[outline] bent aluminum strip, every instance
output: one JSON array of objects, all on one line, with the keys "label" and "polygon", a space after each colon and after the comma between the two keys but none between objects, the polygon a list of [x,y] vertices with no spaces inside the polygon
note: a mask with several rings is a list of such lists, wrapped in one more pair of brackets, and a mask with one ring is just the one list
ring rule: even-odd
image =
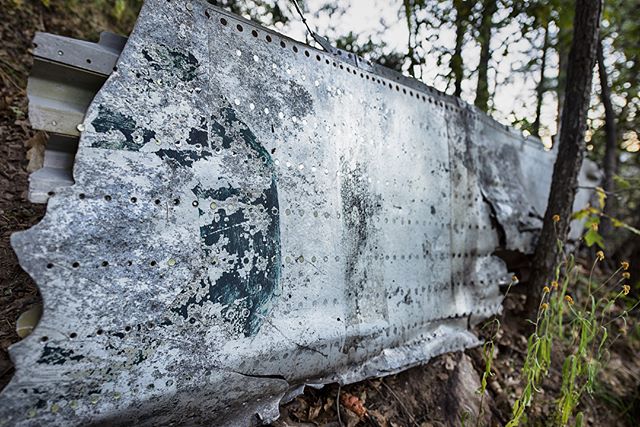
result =
[{"label": "bent aluminum strip", "polygon": [[479,344],[467,323],[501,311],[498,285],[507,282],[507,268],[493,253],[501,245],[499,232],[512,249],[530,253],[539,201],[526,172],[534,161],[541,176],[550,175],[553,156],[457,100],[415,83],[401,85],[391,72],[371,73],[200,2],[148,0],[111,76],[91,103],[86,115],[74,167],[75,185],[63,188],[49,200],[46,218],[32,229],[14,234],[12,242],[24,269],[37,281],[44,299],[44,314],[34,333],[11,349],[17,372],[0,399],[0,425],[247,425],[276,419],[281,398],[303,384],[345,383],[400,371],[442,353]]}]

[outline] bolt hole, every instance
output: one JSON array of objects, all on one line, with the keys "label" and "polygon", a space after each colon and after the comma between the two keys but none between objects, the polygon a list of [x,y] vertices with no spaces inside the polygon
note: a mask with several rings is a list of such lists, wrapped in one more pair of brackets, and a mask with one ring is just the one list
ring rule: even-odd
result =
[{"label": "bolt hole", "polygon": [[46,266],[47,269],[49,269],[53,268],[54,265],[52,263],[48,263]]},{"label": "bolt hole", "polygon": [[174,204],[175,205],[179,205],[180,203],[180,201],[177,197],[176,200],[175,198],[173,202]]},{"label": "bolt hole", "polygon": [[243,30],[243,29],[242,25],[238,24],[237,25],[236,27],[239,32],[242,32]]},{"label": "bolt hole", "polygon": [[50,191],[46,194],[50,197],[51,197],[55,195],[55,192],[51,191]]},{"label": "bolt hole", "polygon": [[73,339],[77,338],[77,333],[73,332],[72,333],[71,332],[69,336],[72,340]]},{"label": "bolt hole", "polygon": [[286,45],[284,41],[281,41],[280,44],[281,47],[284,48],[286,47]]},{"label": "bolt hole", "polygon": [[89,65],[90,64],[92,63],[91,59],[87,58],[86,61]]},{"label": "bolt hole", "polygon": [[123,329],[127,332],[130,332],[132,330],[131,326],[127,326]]},{"label": "bolt hole", "polygon": [[109,265],[108,261],[102,261],[101,265],[104,267],[107,267]]},{"label": "bolt hole", "polygon": [[295,53],[299,52],[298,51],[298,50],[297,46],[293,46],[293,48],[292,48]]},{"label": "bolt hole", "polygon": [[105,201],[111,201],[112,199],[113,198],[109,195],[105,195],[104,198]]},{"label": "bolt hole", "polygon": [[151,267],[152,266],[156,266],[157,264],[158,263],[154,260],[150,262]]},{"label": "bolt hole", "polygon": [[79,267],[79,263],[78,262],[74,262],[72,265],[73,268],[77,268]]},{"label": "bolt hole", "polygon": [[101,329],[98,329],[96,332],[96,335],[101,335],[105,332]]},{"label": "bolt hole", "polygon": [[266,38],[267,42],[271,42],[272,40],[271,36],[270,35],[266,35]]},{"label": "bolt hole", "polygon": [[136,203],[137,202],[137,198],[135,197],[131,197],[130,201],[133,203]]},{"label": "bolt hole", "polygon": [[153,202],[157,205],[160,205],[161,202],[160,199],[157,199]]},{"label": "bolt hole", "polygon": [[85,194],[83,193],[81,193],[78,195],[79,199],[85,199]]},{"label": "bolt hole", "polygon": [[254,37],[258,37],[258,32],[256,30],[252,30],[252,34]]},{"label": "bolt hole", "polygon": [[47,342],[49,338],[46,336],[42,336],[40,339],[41,342]]},{"label": "bolt hole", "polygon": [[221,18],[220,21],[221,24],[225,26],[227,25],[227,20],[225,18]]}]

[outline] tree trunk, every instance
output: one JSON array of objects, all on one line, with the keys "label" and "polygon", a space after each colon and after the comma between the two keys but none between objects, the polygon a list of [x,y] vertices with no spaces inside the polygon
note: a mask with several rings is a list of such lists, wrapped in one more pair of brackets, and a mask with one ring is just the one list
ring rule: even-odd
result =
[{"label": "tree trunk", "polygon": [[541,56],[540,75],[538,84],[536,90],[536,95],[537,99],[535,119],[533,125],[532,133],[540,138],[540,130],[541,112],[544,95],[546,91],[546,81],[545,77],[547,52],[549,47],[549,42],[548,23],[545,22],[543,29],[544,32]]},{"label": "tree trunk", "polygon": [[[574,34],[568,60],[565,99],[562,114],[560,134],[557,158],[554,167],[551,188],[541,233],[533,257],[531,277],[527,294],[527,305],[528,313],[533,319],[536,315],[543,287],[549,283],[561,255],[556,244],[557,240],[565,241],[567,236],[571,219],[572,208],[578,183],[578,175],[585,153],[585,144],[584,137],[591,90],[591,86],[596,56],[601,8],[601,0],[577,0],[574,21]],[[557,223],[552,220],[557,214],[560,219]]]},{"label": "tree trunk", "polygon": [[413,41],[417,35],[413,33],[418,31],[417,25],[414,31],[412,23],[413,21],[413,8],[411,4],[411,0],[403,0],[406,23],[408,31],[408,42],[407,40],[408,51],[407,55],[410,60],[409,72],[411,76],[415,78],[414,68],[417,63],[415,56],[414,42]]},{"label": "tree trunk", "polygon": [[[557,86],[556,90],[558,103],[557,106],[557,130],[553,142],[555,145],[557,143],[561,132],[561,122],[565,98],[566,80],[568,61],[568,52],[571,41],[571,28],[567,23],[571,21],[569,16],[574,12],[570,8],[569,4],[564,4],[559,9],[559,15],[557,21],[557,25],[559,28],[556,43],[556,49],[558,57],[558,67]],[[569,0],[567,3],[576,3]]]},{"label": "tree trunk", "polygon": [[463,71],[464,65],[462,55],[462,51],[466,29],[467,8],[465,0],[453,0],[453,5],[456,11],[455,25],[456,31],[456,38],[454,52],[450,63],[451,69],[454,79],[454,96],[459,97],[461,96],[461,88],[463,77]]},{"label": "tree trunk", "polygon": [[[614,183],[614,178],[617,168],[617,140],[615,115],[610,96],[610,89],[608,81],[607,72],[604,63],[604,58],[602,46],[602,40],[600,39],[598,44],[597,51],[598,71],[601,89],[600,97],[605,111],[605,152],[603,168],[604,168],[604,175],[603,188],[608,195],[605,206],[604,212],[609,215],[613,215],[615,198],[611,193],[615,192]],[[611,235],[612,227],[611,221],[607,218],[603,218],[601,233],[605,236]]]},{"label": "tree trunk", "polygon": [[497,8],[497,0],[483,0],[483,7],[482,16],[479,31],[479,40],[481,48],[479,65],[478,66],[478,79],[476,91],[476,98],[474,104],[481,110],[487,112],[488,110],[489,96],[488,75],[489,61],[491,57],[491,51],[490,46],[492,35],[492,30],[493,24],[492,20]]}]

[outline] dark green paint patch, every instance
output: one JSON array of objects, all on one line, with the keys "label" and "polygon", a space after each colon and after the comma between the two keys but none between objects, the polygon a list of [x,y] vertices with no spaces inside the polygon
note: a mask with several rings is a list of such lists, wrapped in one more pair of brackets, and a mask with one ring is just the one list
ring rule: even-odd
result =
[{"label": "dark green paint patch", "polygon": [[[134,119],[131,117],[111,109],[103,105],[99,105],[98,110],[98,115],[91,123],[97,133],[107,133],[111,131],[117,131],[121,133],[124,139],[116,141],[97,140],[92,143],[92,147],[96,148],[117,149],[133,151],[139,151],[141,147],[156,136],[155,131],[139,127]],[[135,140],[134,133],[139,130],[138,142]]]},{"label": "dark green paint patch", "polygon": [[[228,106],[212,117],[212,134],[222,138],[221,145],[226,150],[250,151],[253,162],[246,174],[264,174],[271,178],[271,185],[257,194],[254,188],[233,187],[229,185],[216,188],[204,188],[200,183],[191,190],[199,200],[206,200],[207,207],[211,201],[221,204],[234,196],[241,207],[228,214],[223,208],[216,209],[214,220],[206,219],[206,212],[201,212],[200,236],[202,249],[206,255],[212,257],[221,252],[230,254],[230,258],[220,259],[211,275],[202,279],[199,288],[208,290],[206,294],[183,295],[179,306],[174,307],[172,311],[187,320],[190,316],[190,310],[207,302],[222,304],[221,318],[229,324],[230,330],[235,334],[252,336],[257,333],[270,308],[270,302],[276,293],[280,277],[281,256],[278,199],[274,164],[269,154],[246,125],[238,119],[234,110]],[[252,223],[246,211],[249,207],[265,213],[269,220],[264,224]],[[240,274],[240,268],[249,269],[249,274]],[[224,271],[220,274],[222,266]]]},{"label": "dark green paint patch", "polygon": [[161,149],[155,152],[162,160],[167,160],[177,166],[182,167],[191,167],[193,163],[201,159],[205,159],[211,157],[211,153],[204,150],[198,152],[191,150],[163,149]]},{"label": "dark green paint patch", "polygon": [[222,107],[217,115],[212,116],[211,125],[212,134],[221,138],[221,145],[223,149],[229,149],[235,143],[244,146],[248,146],[260,158],[263,163],[267,165],[270,171],[275,171],[272,158],[264,146],[257,141],[253,133],[242,121],[238,119],[235,110],[230,107]]},{"label": "dark green paint patch", "polygon": [[57,365],[61,365],[65,364],[69,360],[75,361],[79,361],[85,358],[81,355],[74,355],[74,351],[69,349],[65,349],[58,347],[50,346],[48,345],[44,347],[42,354],[36,363],[42,364]]},{"label": "dark green paint patch", "polygon": [[142,55],[147,60],[149,68],[158,71],[162,71],[164,75],[169,74],[185,82],[191,81],[196,78],[199,65],[197,58],[190,52],[185,53],[170,48],[162,44],[158,44],[150,47],[142,49]]},{"label": "dark green paint patch", "polygon": [[191,128],[187,140],[187,144],[197,146],[204,147],[208,147],[208,140],[207,123],[206,118],[202,117],[200,119],[200,126],[196,128]]}]

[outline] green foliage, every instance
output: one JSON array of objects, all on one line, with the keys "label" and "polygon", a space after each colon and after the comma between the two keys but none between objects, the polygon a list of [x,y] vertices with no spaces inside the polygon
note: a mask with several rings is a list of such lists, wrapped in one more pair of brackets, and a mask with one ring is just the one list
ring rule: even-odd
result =
[{"label": "green foliage", "polygon": [[[625,320],[629,312],[636,307],[636,302],[631,308],[612,318],[611,312],[616,302],[628,294],[630,287],[623,283],[628,264],[624,263],[609,277],[593,289],[593,273],[596,265],[604,259],[604,253],[598,252],[592,266],[587,282],[587,290],[582,301],[574,301],[574,297],[569,294],[569,289],[577,290],[574,295],[578,295],[577,284],[580,282],[573,255],[565,254],[562,260],[555,270],[555,280],[544,288],[537,315],[534,331],[528,339],[526,356],[522,374],[524,384],[523,391],[515,402],[512,409],[512,417],[506,427],[515,427],[521,425],[526,418],[526,410],[533,402],[544,379],[548,375],[552,363],[551,354],[557,347],[569,349],[562,364],[562,381],[559,395],[556,400],[556,409],[554,425],[566,426],[573,417],[575,425],[583,425],[583,416],[581,412],[575,414],[583,393],[593,394],[599,372],[607,362],[608,349],[618,336],[612,336],[611,330],[613,322],[618,319]],[[563,243],[558,239],[559,248],[564,249]]]},{"label": "green foliage", "polygon": [[[605,249],[604,238],[599,232],[600,225],[602,217],[608,219],[614,227],[625,229],[637,235],[640,235],[640,230],[610,215],[604,213],[607,196],[606,192],[600,187],[595,187],[598,204],[598,208],[589,206],[572,214],[572,219],[577,220],[584,220],[584,227],[586,231],[583,237],[585,244],[589,247],[596,245],[601,249]],[[629,183],[625,180],[617,178],[620,182]]]}]

